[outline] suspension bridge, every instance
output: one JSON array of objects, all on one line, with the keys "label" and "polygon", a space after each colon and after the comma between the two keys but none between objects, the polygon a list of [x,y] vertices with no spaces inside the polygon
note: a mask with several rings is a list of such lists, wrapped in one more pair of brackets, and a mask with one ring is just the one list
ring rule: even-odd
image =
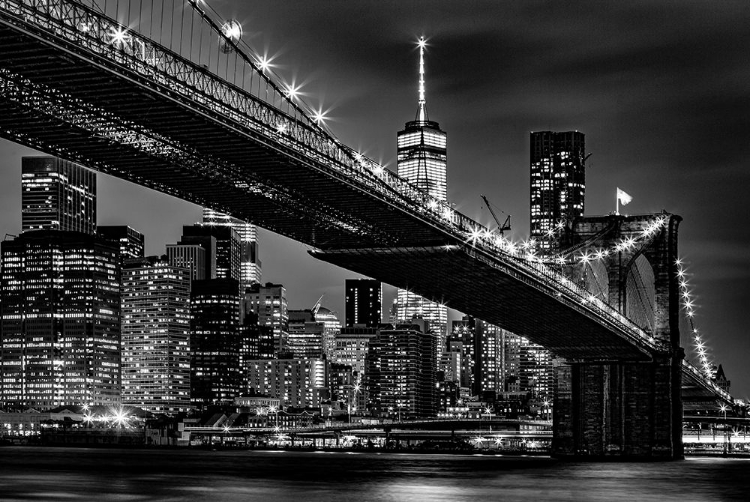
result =
[{"label": "suspension bridge", "polygon": [[569,251],[546,257],[494,233],[337,140],[325,126],[321,116],[303,103],[295,87],[275,79],[264,60],[243,43],[238,22],[223,22],[200,0],[0,0],[0,136],[21,144],[248,221],[311,246],[314,257],[415,292],[529,338],[568,361],[557,369],[553,449],[560,457],[583,454],[659,458],[681,457],[682,407],[734,400],[709,378],[709,372],[685,361],[677,323],[683,294],[677,248],[678,215],[665,214],[588,218],[566,229]]}]

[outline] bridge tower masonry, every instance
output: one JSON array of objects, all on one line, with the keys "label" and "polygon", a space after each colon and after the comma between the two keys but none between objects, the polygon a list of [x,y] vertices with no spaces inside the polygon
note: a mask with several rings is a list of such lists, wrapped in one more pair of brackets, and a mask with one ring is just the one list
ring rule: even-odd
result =
[{"label": "bridge tower masonry", "polygon": [[552,454],[560,458],[609,458],[621,460],[666,460],[683,458],[682,435],[681,367],[684,354],[679,335],[679,283],[677,273],[677,232],[681,217],[664,213],[660,215],[587,217],[577,218],[568,230],[567,243],[577,256],[613,248],[625,239],[642,235],[643,230],[657,217],[666,218],[664,228],[644,242],[592,262],[568,267],[565,272],[572,279],[594,291],[651,335],[661,348],[647,361],[611,361],[569,360],[555,367],[555,386]]}]

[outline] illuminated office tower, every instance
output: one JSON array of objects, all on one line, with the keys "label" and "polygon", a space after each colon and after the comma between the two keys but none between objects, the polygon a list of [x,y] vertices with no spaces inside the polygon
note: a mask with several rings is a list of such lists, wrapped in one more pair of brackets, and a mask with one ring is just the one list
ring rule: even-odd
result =
[{"label": "illuminated office tower", "polygon": [[188,269],[171,266],[155,257],[126,261],[122,274],[122,403],[136,406],[155,413],[165,413],[187,411],[190,407],[190,287],[191,281]]},{"label": "illuminated office tower", "polygon": [[286,351],[288,347],[288,334],[289,316],[286,295],[286,290],[283,285],[270,283],[264,285],[254,284],[245,291],[241,306],[243,318],[251,313],[257,317],[257,325],[269,327],[273,330],[274,349],[277,353]]},{"label": "illuminated office tower", "polygon": [[207,262],[206,257],[207,253],[205,245],[197,244],[167,244],[166,247],[168,261],[171,266],[188,269],[191,280],[203,280],[210,278],[211,264]]},{"label": "illuminated office tower", "polygon": [[436,399],[437,367],[435,355],[437,338],[433,335],[426,320],[415,320],[408,323],[399,325],[394,329],[381,330],[369,343],[366,367],[366,383],[369,394],[371,411],[378,416],[391,416],[418,417],[433,416],[436,411]]},{"label": "illuminated office tower", "polygon": [[324,352],[324,333],[325,327],[323,322],[317,321],[312,310],[307,309],[303,310],[289,310],[288,339],[288,352],[296,359],[322,359]]},{"label": "illuminated office tower", "polygon": [[117,242],[119,246],[120,254],[122,260],[144,258],[145,240],[144,235],[129,226],[97,226],[96,233],[112,241]]},{"label": "illuminated office tower", "polygon": [[190,370],[191,402],[200,408],[210,405],[232,402],[242,391],[243,378],[241,374],[242,342],[243,333],[239,326],[240,310],[239,288],[237,280],[224,278],[192,282],[191,287],[191,333],[190,342],[191,364]]},{"label": "illuminated office tower", "polygon": [[54,230],[28,231],[15,239],[2,242],[2,335],[0,339],[0,401],[10,408],[29,407],[45,410],[65,405],[87,404],[94,405],[114,405],[120,402],[121,385],[120,374],[120,327],[119,252],[115,243],[95,235]]},{"label": "illuminated office tower", "polygon": [[276,359],[272,360],[253,360],[248,362],[248,385],[250,392],[277,398],[281,401],[283,407],[319,407],[328,397],[328,362],[323,359]]},{"label": "illuminated office tower", "polygon": [[191,226],[183,226],[183,231],[181,239],[178,244],[183,245],[198,244],[203,246],[206,250],[206,279],[213,278],[222,279],[231,278],[239,282],[241,274],[241,246],[239,234],[230,226],[224,226],[196,224]]},{"label": "illuminated office tower", "polygon": [[22,157],[22,231],[37,230],[54,230],[75,231],[93,234],[96,230],[96,173],[74,163],[54,157]]},{"label": "illuminated office tower", "polygon": [[209,208],[204,208],[202,225],[225,226],[233,227],[239,236],[241,248],[240,255],[240,291],[244,292],[249,285],[260,283],[262,274],[261,263],[259,256],[259,251],[257,231],[256,226],[246,222],[219,212]]},{"label": "illuminated office tower", "polygon": [[[422,37],[419,42],[419,84],[418,107],[415,120],[406,123],[404,130],[398,132],[397,141],[397,163],[398,175],[439,201],[445,202],[447,198],[447,135],[440,128],[438,123],[428,119],[425,97],[424,55],[425,41]],[[432,327],[440,336],[438,343],[438,351],[442,349],[447,323],[447,308],[443,306],[425,299],[411,292],[399,289],[397,296],[398,302],[398,321],[406,322],[415,317],[429,320]]]},{"label": "illuminated office tower", "polygon": [[312,309],[315,316],[315,320],[323,323],[324,328],[323,337],[323,351],[326,357],[330,359],[333,355],[335,348],[335,338],[341,331],[341,324],[337,317],[335,312],[321,305],[319,300]]},{"label": "illuminated office tower", "polygon": [[561,229],[565,224],[582,215],[584,211],[585,185],[585,135],[577,131],[561,132],[542,131],[530,133],[530,164],[531,182],[530,229],[531,237],[537,240],[542,250],[546,252],[554,250]]},{"label": "illuminated office tower", "polygon": [[425,97],[424,62],[424,51],[425,43],[423,37],[419,43],[420,54],[419,65],[419,94],[417,114],[415,120],[406,123],[404,130],[398,132],[397,143],[398,175],[440,201],[447,201],[447,185],[446,180],[447,162],[446,133],[440,129],[439,124],[428,119]]}]

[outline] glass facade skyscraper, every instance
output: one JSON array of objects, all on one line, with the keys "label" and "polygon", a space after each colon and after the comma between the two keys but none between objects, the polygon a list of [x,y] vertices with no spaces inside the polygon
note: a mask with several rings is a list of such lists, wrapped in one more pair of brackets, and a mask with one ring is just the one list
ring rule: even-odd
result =
[{"label": "glass facade skyscraper", "polygon": [[191,402],[201,409],[208,405],[227,403],[240,396],[243,379],[240,363],[242,348],[242,331],[239,326],[240,314],[239,286],[237,280],[225,278],[191,282],[191,332],[190,343],[191,365],[190,370]]},{"label": "glass facade skyscraper", "polygon": [[[420,55],[419,62],[419,94],[417,114],[415,120],[406,123],[404,130],[398,132],[397,141],[397,163],[398,175],[440,201],[447,201],[447,134],[439,128],[439,123],[429,120],[426,107],[425,92],[424,52],[425,42],[423,38],[419,42]],[[430,325],[441,335],[438,345],[442,349],[447,323],[447,308],[406,290],[399,289],[397,294],[398,308],[398,321],[408,321],[416,316],[430,321]]]},{"label": "glass facade skyscraper", "polygon": [[55,230],[74,231],[92,234],[96,231],[96,173],[74,163],[53,156],[22,157],[22,231],[39,230]]},{"label": "glass facade skyscraper", "polygon": [[121,260],[144,258],[145,239],[143,234],[134,229],[129,226],[97,226],[97,234],[102,236],[119,244],[119,248]]},{"label": "glass facade skyscraper", "polygon": [[240,274],[239,278],[240,286],[240,291],[243,292],[253,284],[257,284],[261,282],[262,273],[258,242],[257,230],[256,226],[246,222],[219,212],[209,208],[204,208],[202,221],[201,225],[220,226],[228,226],[233,228],[239,236],[240,240]]},{"label": "glass facade skyscraper", "polygon": [[561,132],[542,131],[531,133],[530,150],[531,198],[530,213],[530,234],[539,244],[542,251],[549,252],[555,250],[560,227],[577,217],[582,216],[584,211],[585,183],[585,135],[577,131]]},{"label": "glass facade skyscraper", "polygon": [[11,408],[30,407],[45,410],[65,405],[85,404],[94,405],[114,405],[120,403],[120,325],[119,256],[117,244],[98,236],[76,232],[42,230],[26,232],[15,239],[2,242],[2,335],[0,339],[0,402]]}]

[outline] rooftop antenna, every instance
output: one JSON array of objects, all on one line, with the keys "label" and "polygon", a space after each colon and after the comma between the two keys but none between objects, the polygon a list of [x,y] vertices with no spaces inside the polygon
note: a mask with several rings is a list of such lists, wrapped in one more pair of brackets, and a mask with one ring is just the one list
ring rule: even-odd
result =
[{"label": "rooftop antenna", "polygon": [[419,62],[419,97],[418,106],[417,121],[424,122],[428,120],[426,108],[425,93],[424,50],[427,43],[423,35],[418,41],[418,45],[420,53]]}]

